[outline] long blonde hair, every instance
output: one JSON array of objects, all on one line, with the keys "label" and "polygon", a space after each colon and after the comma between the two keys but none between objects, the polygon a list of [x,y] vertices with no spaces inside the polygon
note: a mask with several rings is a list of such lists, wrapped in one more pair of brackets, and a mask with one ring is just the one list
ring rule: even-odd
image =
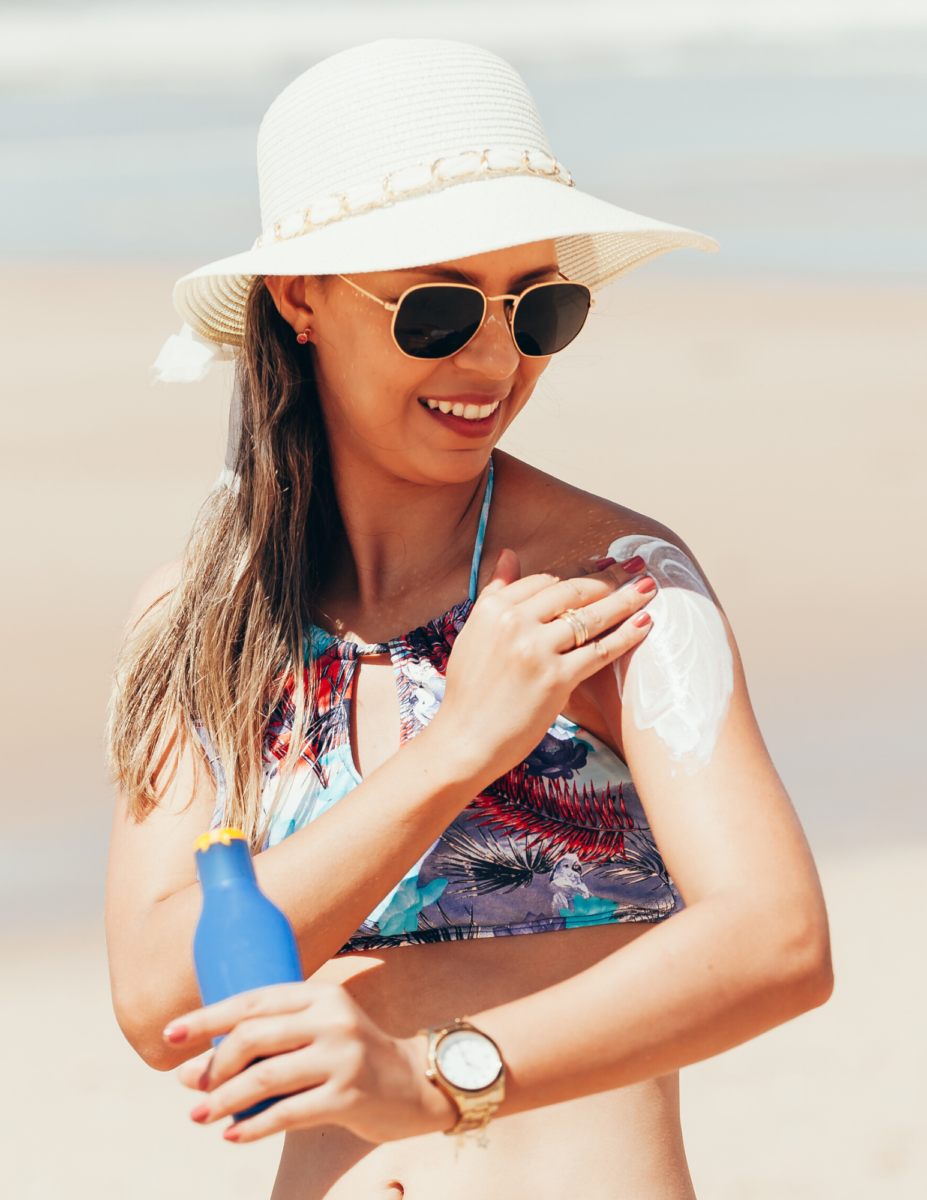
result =
[{"label": "long blonde hair", "polygon": [[192,744],[196,762],[203,755],[196,725],[206,733],[225,779],[225,824],[240,826],[254,845],[260,843],[263,740],[267,721],[287,686],[293,686],[294,731],[282,769],[295,763],[312,704],[311,673],[302,669],[305,631],[326,557],[341,522],[332,484],[326,436],[308,347],[297,346],[291,327],[281,318],[261,277],[254,282],[247,304],[244,345],[237,369],[241,401],[241,426],[236,465],[239,488],[219,486],[203,505],[185,551],[180,582],[156,603],[128,634],[117,661],[108,728],[109,759],[113,776],[126,792],[130,813],[140,822],[152,811],[176,774],[181,755]]}]

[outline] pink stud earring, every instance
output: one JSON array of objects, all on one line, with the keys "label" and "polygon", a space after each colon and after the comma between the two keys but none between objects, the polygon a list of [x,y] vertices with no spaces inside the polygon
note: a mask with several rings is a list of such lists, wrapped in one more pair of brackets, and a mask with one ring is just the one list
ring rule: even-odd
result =
[{"label": "pink stud earring", "polygon": [[303,345],[307,343],[309,339],[309,335],[311,331],[308,327],[305,331],[298,333],[296,339],[299,344]]}]

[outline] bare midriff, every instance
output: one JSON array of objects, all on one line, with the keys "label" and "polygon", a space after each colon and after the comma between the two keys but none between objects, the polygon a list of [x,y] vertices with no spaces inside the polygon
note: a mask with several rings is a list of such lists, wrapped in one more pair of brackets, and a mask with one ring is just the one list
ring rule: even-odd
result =
[{"label": "bare midriff", "polygon": [[[286,1139],[272,1200],[520,1200],[536,1200],[543,1196],[575,1196],[584,1200],[694,1200],[679,1124],[678,1075],[670,1076],[494,1120],[489,1128],[489,1144],[485,1148],[469,1137],[460,1148],[456,1139],[439,1133],[374,1146],[337,1126],[293,1132]],[[650,926],[639,924],[397,948],[339,957],[326,964],[315,977],[342,984],[382,1029],[397,1037],[411,1036],[421,1029],[513,1001],[572,977],[646,932]],[[566,1022],[583,1023],[589,1016],[581,1011],[563,1015]]]}]

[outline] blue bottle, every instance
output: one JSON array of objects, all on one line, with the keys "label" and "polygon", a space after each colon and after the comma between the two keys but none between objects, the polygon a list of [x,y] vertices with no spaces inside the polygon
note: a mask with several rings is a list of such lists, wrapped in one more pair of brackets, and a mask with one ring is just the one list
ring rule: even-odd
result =
[{"label": "blue bottle", "polygon": [[[285,914],[264,895],[257,884],[248,842],[239,830],[226,828],[204,834],[195,842],[195,855],[204,901],[193,939],[193,954],[196,977],[203,1005],[209,1005],[241,992],[279,983],[300,982],[304,979],[296,939]],[[279,1097],[273,1097],[235,1115],[237,1120],[252,1116],[273,1104]]]}]

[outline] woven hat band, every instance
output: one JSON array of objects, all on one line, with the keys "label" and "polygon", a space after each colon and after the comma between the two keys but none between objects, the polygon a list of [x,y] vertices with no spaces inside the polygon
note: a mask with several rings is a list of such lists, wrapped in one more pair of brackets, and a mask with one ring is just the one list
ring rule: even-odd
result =
[{"label": "woven hat band", "polygon": [[260,235],[254,244],[255,249],[303,235],[323,226],[407,199],[461,183],[513,174],[540,176],[570,187],[575,186],[570,173],[551,155],[539,150],[515,150],[502,148],[466,152],[437,159],[431,163],[417,163],[396,169],[378,180],[349,187],[339,194],[323,197],[276,221]]}]

